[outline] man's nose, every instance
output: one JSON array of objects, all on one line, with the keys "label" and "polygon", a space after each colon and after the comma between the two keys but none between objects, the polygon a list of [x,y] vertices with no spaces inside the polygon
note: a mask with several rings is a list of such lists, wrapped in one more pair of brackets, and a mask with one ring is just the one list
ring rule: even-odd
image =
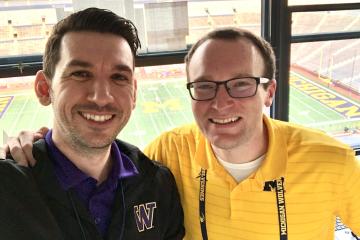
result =
[{"label": "man's nose", "polygon": [[219,84],[218,89],[215,97],[213,100],[213,107],[217,109],[224,109],[232,106],[232,104],[234,100],[229,94],[226,88],[226,85],[224,84],[220,85]]},{"label": "man's nose", "polygon": [[91,88],[90,92],[88,96],[88,100],[95,103],[99,106],[104,106],[114,101],[114,99],[110,83],[106,80],[96,79],[91,86]]}]

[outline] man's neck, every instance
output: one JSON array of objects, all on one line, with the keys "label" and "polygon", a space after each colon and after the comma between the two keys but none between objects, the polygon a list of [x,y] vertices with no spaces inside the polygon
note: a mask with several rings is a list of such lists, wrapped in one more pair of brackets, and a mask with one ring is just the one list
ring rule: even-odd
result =
[{"label": "man's neck", "polygon": [[110,171],[112,166],[111,151],[111,144],[105,148],[97,149],[99,148],[87,148],[85,149],[75,144],[71,144],[60,140],[53,136],[53,141],[56,146],[76,167],[89,176],[97,180],[99,184],[106,180]]}]

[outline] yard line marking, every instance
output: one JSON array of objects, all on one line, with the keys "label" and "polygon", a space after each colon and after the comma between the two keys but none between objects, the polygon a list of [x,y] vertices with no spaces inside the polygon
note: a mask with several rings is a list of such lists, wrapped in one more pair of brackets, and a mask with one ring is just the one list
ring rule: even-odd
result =
[{"label": "yard line marking", "polygon": [[[184,120],[185,118],[186,123],[187,122],[193,121],[189,119],[188,118],[184,111],[180,111],[180,112],[182,116]],[[173,95],[168,87],[166,87],[166,89],[169,94],[172,98],[175,98],[175,96]],[[173,85],[172,87],[174,88],[177,87]],[[178,96],[177,98],[179,98]]]},{"label": "yard line marking", "polygon": [[[168,127],[168,129],[170,129],[176,126],[175,125],[174,123],[167,112],[165,108],[165,111],[164,108],[159,108],[161,109],[160,112],[163,112],[165,115],[171,126]],[[156,98],[158,98],[160,101],[160,98],[157,92],[155,92]],[[161,101],[160,102],[161,104]]]},{"label": "yard line marking", "polygon": [[[312,109],[314,112],[319,113],[319,115],[325,116],[325,119],[332,119],[331,117],[329,118],[329,116],[320,111],[317,110],[310,105],[308,105],[306,104],[308,108]],[[344,118],[345,117],[333,109],[330,108],[324,104],[320,102],[317,102],[320,104],[324,106],[328,109],[329,109],[338,115],[342,117],[340,118]],[[309,95],[307,95],[307,94],[303,92],[298,89],[297,89],[301,95],[303,95],[307,97],[309,97]]]},{"label": "yard line marking", "polygon": [[[147,131],[146,130],[142,130],[141,124],[139,124],[139,122],[141,118],[139,117],[137,118],[135,114],[135,118],[133,115],[132,117],[132,121],[135,121],[134,126],[135,124],[135,131],[133,132],[143,132],[143,135],[146,135],[147,133]],[[143,149],[146,144],[143,137],[138,137],[137,140],[140,140],[139,146],[137,146],[141,149]],[[142,90],[142,89],[140,86],[139,89],[140,93]],[[142,94],[139,95],[142,96]]]},{"label": "yard line marking", "polygon": [[325,122],[318,122],[310,124],[308,125],[313,126],[330,125],[335,124],[346,123],[350,123],[360,121],[360,118],[356,119],[345,119],[333,120]]},{"label": "yard line marking", "polygon": [[0,96],[0,120],[10,106],[14,98],[14,96]]},{"label": "yard line marking", "polygon": [[36,107],[36,109],[37,110],[33,111],[32,116],[30,123],[31,129],[35,129],[36,126],[35,121],[36,117],[38,116],[40,111],[40,107]]},{"label": "yard line marking", "polygon": [[322,85],[315,82],[310,79],[307,78],[303,76],[298,73],[291,71],[291,74],[293,74],[300,78],[309,82],[314,85],[315,85],[320,88],[333,94],[340,98],[342,98],[347,101],[355,105],[360,107],[360,105],[356,102],[334,91],[329,88],[327,88]]},{"label": "yard line marking", "polygon": [[360,106],[352,101],[348,101],[348,99],[337,94],[332,94],[328,89],[317,84],[309,80],[292,75],[290,78],[290,85],[295,88],[306,94],[319,102],[325,105],[329,108],[339,113],[343,116],[349,118],[355,118],[360,116]]},{"label": "yard line marking", "polygon": [[[303,109],[301,108],[296,108],[298,109],[294,111],[294,114],[298,116],[294,118],[291,118],[291,121],[296,122],[302,124],[307,124],[302,122],[314,122],[315,120],[311,115],[307,113],[308,114],[299,114],[299,109]],[[295,100],[295,101],[299,102],[301,101],[297,98],[293,100]],[[300,117],[298,115],[301,115],[301,120]]]},{"label": "yard line marking", "polygon": [[16,120],[13,123],[10,128],[10,131],[11,135],[17,134],[16,133],[16,127],[19,121],[22,117],[25,108],[29,101],[30,101],[31,95],[27,97],[25,102],[21,108],[21,109],[17,114]]}]

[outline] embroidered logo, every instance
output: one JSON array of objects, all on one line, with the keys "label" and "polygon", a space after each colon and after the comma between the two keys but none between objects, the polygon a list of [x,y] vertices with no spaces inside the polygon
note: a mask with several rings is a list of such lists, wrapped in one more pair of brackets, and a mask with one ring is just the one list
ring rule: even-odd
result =
[{"label": "embroidered logo", "polygon": [[271,180],[273,181],[266,181],[264,184],[263,192],[264,191],[272,191],[276,189],[276,180]]},{"label": "embroidered logo", "polygon": [[151,202],[143,204],[142,204],[135,206],[134,207],[135,223],[136,221],[137,228],[139,232],[143,232],[145,229],[146,228],[147,230],[152,228],[154,227],[153,223],[154,213],[156,206],[156,202]]}]

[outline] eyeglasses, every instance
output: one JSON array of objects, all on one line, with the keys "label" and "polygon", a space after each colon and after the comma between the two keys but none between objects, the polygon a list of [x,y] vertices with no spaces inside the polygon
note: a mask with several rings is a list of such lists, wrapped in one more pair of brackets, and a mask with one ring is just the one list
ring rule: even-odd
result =
[{"label": "eyeglasses", "polygon": [[225,85],[226,92],[233,98],[245,98],[250,97],[256,95],[258,86],[260,84],[268,83],[270,81],[268,78],[256,77],[245,77],[243,78],[237,78],[231,79],[224,81],[199,81],[191,82],[187,83],[187,88],[189,92],[192,99],[198,101],[202,101],[211,100],[215,98],[220,85]]}]

